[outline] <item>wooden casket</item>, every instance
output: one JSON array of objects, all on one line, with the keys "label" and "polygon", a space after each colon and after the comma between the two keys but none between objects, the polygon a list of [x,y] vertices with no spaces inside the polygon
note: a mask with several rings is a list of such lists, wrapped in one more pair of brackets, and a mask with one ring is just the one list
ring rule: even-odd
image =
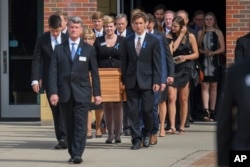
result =
[{"label": "wooden casket", "polygon": [[[119,68],[99,68],[100,83],[101,87],[101,92],[102,102],[118,102],[125,101],[126,99],[125,91],[121,81],[121,72]],[[93,102],[93,98],[92,96],[92,100]]]}]

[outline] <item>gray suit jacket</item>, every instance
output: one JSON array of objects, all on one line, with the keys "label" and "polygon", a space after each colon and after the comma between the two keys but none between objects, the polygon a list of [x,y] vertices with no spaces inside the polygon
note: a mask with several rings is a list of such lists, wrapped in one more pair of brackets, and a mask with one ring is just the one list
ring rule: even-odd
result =
[{"label": "gray suit jacket", "polygon": [[[56,46],[55,50],[52,57],[50,66],[49,83],[49,94],[59,94],[59,102],[66,102],[71,98],[71,94],[77,102],[91,102],[92,91],[94,96],[101,96],[100,87],[100,82],[99,78],[98,67],[96,59],[96,55],[95,48],[89,45],[81,40],[77,49],[76,54],[72,62],[71,55],[69,46],[69,42],[68,40],[61,45]],[[91,88],[90,73],[92,77],[92,90]]]}]

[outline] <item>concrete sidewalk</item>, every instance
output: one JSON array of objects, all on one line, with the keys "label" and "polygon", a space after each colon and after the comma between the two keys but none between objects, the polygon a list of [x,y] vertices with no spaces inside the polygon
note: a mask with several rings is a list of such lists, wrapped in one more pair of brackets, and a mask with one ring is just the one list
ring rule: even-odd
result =
[{"label": "concrete sidewalk", "polygon": [[[183,135],[168,135],[158,138],[158,144],[147,148],[143,148],[139,150],[130,150],[131,143],[130,136],[122,136],[122,143],[109,145],[105,144],[106,134],[101,138],[88,139],[86,148],[83,157],[83,163],[78,166],[93,167],[214,167],[216,162],[215,157],[215,123],[197,122],[186,129],[186,133]],[[40,122],[33,123],[0,122],[0,167],[67,167],[71,165],[67,162],[69,156],[66,150],[53,150],[55,144],[56,144],[54,132],[52,126],[40,126]]]}]

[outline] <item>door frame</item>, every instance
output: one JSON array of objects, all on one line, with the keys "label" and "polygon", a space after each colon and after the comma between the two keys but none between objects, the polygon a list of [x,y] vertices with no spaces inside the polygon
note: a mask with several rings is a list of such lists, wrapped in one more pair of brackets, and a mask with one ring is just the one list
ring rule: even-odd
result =
[{"label": "door frame", "polygon": [[0,100],[1,98],[0,105],[0,116],[1,120],[4,120],[19,119],[19,118],[23,120],[27,119],[28,121],[31,117],[36,119],[40,117],[40,105],[37,104],[33,105],[18,105],[12,104],[10,106],[9,99],[9,85],[10,87],[9,78],[9,26],[9,1],[7,0],[1,0],[0,3],[0,24],[1,22],[0,31],[0,60],[1,58],[0,65],[1,68],[0,73]]}]

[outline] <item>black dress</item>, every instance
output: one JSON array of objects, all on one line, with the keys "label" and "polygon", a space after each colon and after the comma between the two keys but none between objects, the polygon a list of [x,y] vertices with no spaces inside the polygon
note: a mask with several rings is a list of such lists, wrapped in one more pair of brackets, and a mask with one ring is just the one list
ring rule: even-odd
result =
[{"label": "black dress", "polygon": [[[193,64],[193,62],[189,60],[188,60],[184,62],[179,64],[175,64],[175,72],[174,83],[171,85],[169,86],[178,87],[183,87],[191,80],[191,76]],[[184,36],[186,37],[185,43],[183,43],[181,42],[179,46],[173,53],[173,57],[179,56],[182,55],[188,55],[192,53],[192,50],[189,38],[189,34],[188,33]],[[178,38],[177,36],[173,34],[173,41],[174,41]]]},{"label": "black dress", "polygon": [[[219,80],[220,70],[219,55],[210,56],[204,55],[206,54],[201,54],[199,60],[203,68],[204,76],[203,82],[216,82]],[[207,50],[213,51],[217,50],[219,45],[218,37],[215,31],[207,31],[204,36],[202,44],[203,50],[209,49]]]}]

